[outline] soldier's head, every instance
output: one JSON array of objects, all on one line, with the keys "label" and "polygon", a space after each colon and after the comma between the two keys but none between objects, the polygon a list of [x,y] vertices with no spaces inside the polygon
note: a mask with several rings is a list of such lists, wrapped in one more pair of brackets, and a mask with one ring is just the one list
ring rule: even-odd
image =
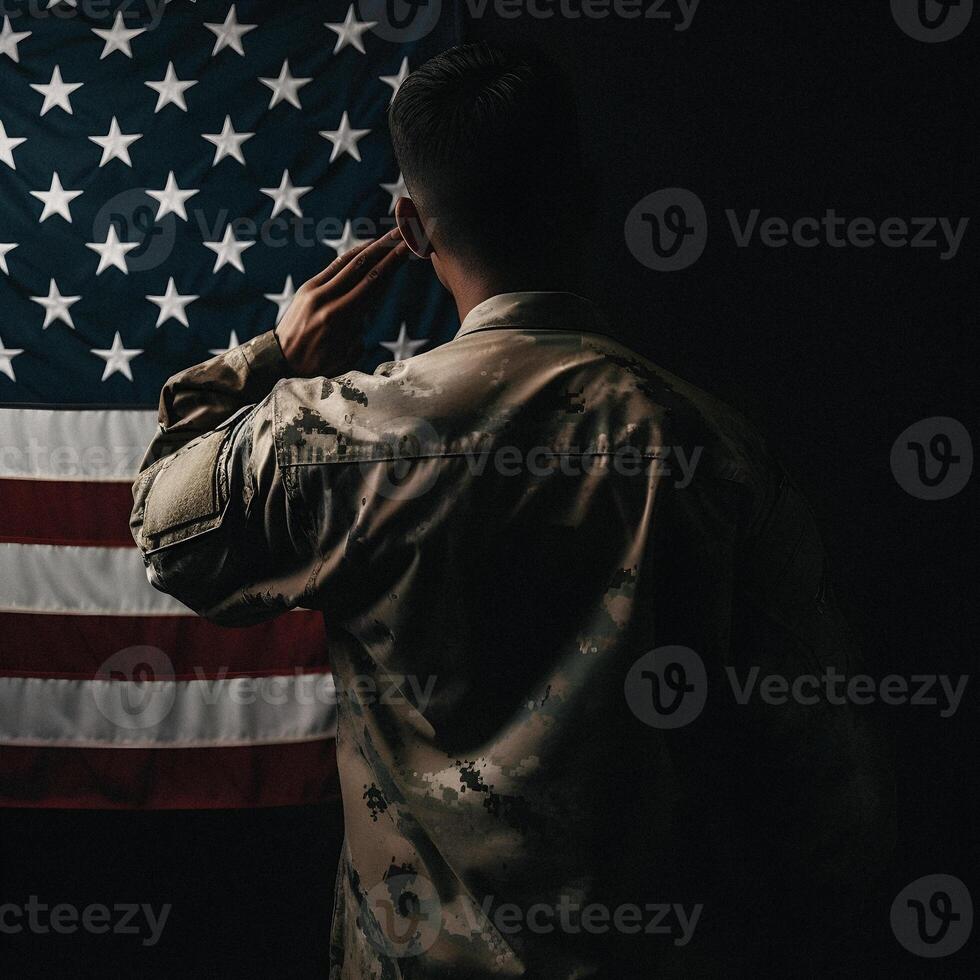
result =
[{"label": "soldier's head", "polygon": [[389,112],[390,133],[410,197],[400,199],[395,210],[405,238],[416,253],[432,260],[438,275],[447,286],[447,263],[472,275],[527,276],[570,260],[575,250],[571,247],[583,210],[584,187],[575,111],[569,94],[555,69],[534,53],[510,52],[482,43],[453,48],[437,56],[409,75],[398,91]]}]

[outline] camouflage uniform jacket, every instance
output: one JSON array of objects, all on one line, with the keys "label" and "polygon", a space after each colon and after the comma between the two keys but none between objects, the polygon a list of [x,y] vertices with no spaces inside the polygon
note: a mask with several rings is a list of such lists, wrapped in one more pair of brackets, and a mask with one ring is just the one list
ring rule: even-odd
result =
[{"label": "camouflage uniform jacket", "polygon": [[601,317],[587,300],[565,293],[516,293],[494,297],[470,312],[453,341],[410,359],[331,379],[289,379],[276,339],[269,333],[172,378],[162,394],[159,431],[134,490],[133,532],[153,584],[219,624],[244,627],[299,607],[323,610],[339,696],[337,744],[347,839],[337,882],[332,977],[631,977],[640,962],[654,975],[709,975],[740,929],[725,889],[752,864],[752,832],[760,816],[732,803],[740,794],[779,816],[775,833],[806,872],[841,894],[860,869],[838,847],[842,835],[864,848],[878,804],[864,782],[862,736],[850,714],[817,707],[738,705],[725,671],[797,672],[850,664],[845,635],[826,586],[823,555],[808,511],[750,427],[728,408],[606,337]]}]

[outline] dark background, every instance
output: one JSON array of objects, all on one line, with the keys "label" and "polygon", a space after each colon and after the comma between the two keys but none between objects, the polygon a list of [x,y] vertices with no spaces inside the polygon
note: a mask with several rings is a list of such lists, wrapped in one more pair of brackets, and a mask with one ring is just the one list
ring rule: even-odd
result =
[{"label": "dark background", "polygon": [[[534,42],[560,62],[575,86],[589,162],[599,177],[598,215],[588,234],[593,276],[582,289],[605,306],[618,336],[663,366],[739,407],[762,428],[812,502],[832,559],[837,592],[876,674],[972,673],[974,649],[972,485],[948,501],[927,502],[908,495],[895,481],[888,460],[893,441],[913,421],[949,415],[972,427],[975,360],[977,256],[971,206],[976,200],[976,57],[980,15],[958,39],[937,45],[913,41],[895,26],[887,3],[777,5],[703,1],[685,33],[664,21],[483,19],[470,26],[469,37]],[[65,901],[172,901],[175,911],[157,950],[113,940],[119,971],[108,961],[106,937],[38,937],[27,943],[0,935],[0,976],[323,976],[334,860],[323,843],[337,834],[333,811],[308,808],[260,812],[140,814],[0,812],[0,895],[57,894]],[[921,874],[956,874],[980,900],[973,791],[977,740],[975,678],[956,716],[944,720],[933,707],[891,707],[880,712],[895,745],[899,825],[892,894]],[[726,208],[793,219],[835,210],[844,217],[972,217],[960,253],[941,262],[936,249],[736,247],[723,215]],[[627,213],[645,194],[670,185],[689,188],[703,200],[709,218],[708,248],[693,267],[666,275],[646,269],[629,254],[622,230]],[[903,976],[974,976],[977,934],[960,953],[936,962],[910,956],[891,937],[883,907],[880,942],[854,970]]]}]

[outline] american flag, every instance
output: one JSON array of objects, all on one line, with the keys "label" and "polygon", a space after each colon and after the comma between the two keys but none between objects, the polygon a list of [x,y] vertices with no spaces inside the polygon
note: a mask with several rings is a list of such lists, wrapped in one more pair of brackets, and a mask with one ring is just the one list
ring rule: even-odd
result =
[{"label": "american flag", "polygon": [[[295,613],[248,631],[221,630],[149,587],[128,531],[131,480],[154,429],[159,388],[172,373],[273,328],[299,286],[345,248],[391,229],[394,200],[404,191],[385,128],[386,108],[409,70],[457,40],[458,24],[437,2],[220,0],[6,0],[0,30],[0,805],[137,808],[261,806],[322,801],[336,794],[332,732],[334,709],[322,623],[314,613]],[[369,325],[365,370],[449,339],[455,326],[443,295],[420,270],[408,268]]]}]

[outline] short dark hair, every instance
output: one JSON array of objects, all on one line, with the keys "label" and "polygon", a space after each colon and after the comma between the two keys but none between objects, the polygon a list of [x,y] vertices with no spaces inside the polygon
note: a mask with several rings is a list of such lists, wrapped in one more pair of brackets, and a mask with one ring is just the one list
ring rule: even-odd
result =
[{"label": "short dark hair", "polygon": [[389,111],[390,133],[409,193],[422,213],[434,221],[434,240],[465,260],[500,262],[517,261],[531,249],[546,246],[552,236],[561,235],[578,196],[581,164],[574,107],[569,91],[555,69],[537,53],[522,50],[509,52],[485,43],[457,46],[437,56],[409,75],[398,91]]}]

